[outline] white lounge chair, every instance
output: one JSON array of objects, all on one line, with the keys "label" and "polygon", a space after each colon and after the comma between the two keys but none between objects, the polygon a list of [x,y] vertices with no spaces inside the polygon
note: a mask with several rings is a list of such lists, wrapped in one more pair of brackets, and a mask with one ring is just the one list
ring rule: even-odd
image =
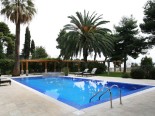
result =
[{"label": "white lounge chair", "polygon": [[81,75],[87,75],[85,76],[90,75],[95,75],[97,68],[93,68],[91,72],[89,73],[84,73]]},{"label": "white lounge chair", "polygon": [[87,68],[82,72],[75,72],[75,75],[82,75],[83,73],[87,73],[89,69]]},{"label": "white lounge chair", "polygon": [[2,78],[0,76],[0,85],[3,83],[9,83],[11,86],[11,80],[10,79]]}]

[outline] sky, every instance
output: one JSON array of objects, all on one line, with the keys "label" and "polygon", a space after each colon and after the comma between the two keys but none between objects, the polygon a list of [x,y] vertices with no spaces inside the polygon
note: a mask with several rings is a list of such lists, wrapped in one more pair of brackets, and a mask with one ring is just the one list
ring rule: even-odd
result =
[{"label": "sky", "polygon": [[[114,30],[113,25],[118,25],[123,16],[127,16],[128,17],[132,15],[138,21],[138,25],[143,22],[144,13],[143,15],[144,7],[145,3],[146,4],[147,0],[94,0],[43,0],[33,0],[36,10],[37,8],[37,13],[29,24],[23,25],[21,27],[21,42],[20,47],[22,50],[25,38],[25,32],[26,26],[30,25],[29,26],[31,37],[34,41],[36,46],[43,46],[46,50],[49,55],[53,58],[53,57],[57,58],[59,54],[59,50],[55,47],[57,46],[56,38],[57,38],[60,31],[63,27],[65,25],[71,22],[70,21],[68,17],[68,16],[73,15],[75,16],[75,12],[79,11],[83,13],[84,10],[88,11],[93,14],[94,10],[98,15],[103,14],[103,20],[111,21],[107,24],[103,26],[110,29],[113,31]],[[12,33],[15,33],[15,25],[3,16],[0,16],[0,21],[3,21],[8,24],[10,29]],[[144,56],[140,55],[140,57],[135,60],[131,58],[129,58],[129,62],[139,63],[141,59]],[[147,54],[145,55],[150,56],[154,57],[153,56],[153,50],[149,50]],[[102,59],[103,61],[103,57],[102,57],[98,60]],[[153,58],[153,60],[155,63],[155,58]],[[90,59],[92,58],[91,56]]]}]

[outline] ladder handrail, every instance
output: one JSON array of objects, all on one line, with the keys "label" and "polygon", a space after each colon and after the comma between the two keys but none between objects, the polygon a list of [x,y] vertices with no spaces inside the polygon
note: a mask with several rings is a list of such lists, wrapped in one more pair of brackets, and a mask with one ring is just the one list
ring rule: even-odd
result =
[{"label": "ladder handrail", "polygon": [[120,95],[120,104],[122,104],[122,99],[121,98],[122,94],[121,89],[118,85],[113,85],[110,87],[110,91],[113,87],[117,87],[119,89]]},{"label": "ladder handrail", "polygon": [[99,101],[101,97],[108,92],[109,92],[110,97],[111,109],[112,107],[112,95],[111,91],[109,87],[105,87],[108,89],[106,91],[99,96]]},{"label": "ladder handrail", "polygon": [[119,89],[120,95],[120,104],[122,104],[121,93],[121,88],[117,85],[113,84],[115,85],[110,86],[112,87],[107,87],[105,86],[102,88],[95,94],[90,98],[89,103],[90,103],[93,98],[105,88],[107,88],[106,92],[105,90],[104,92],[105,93],[103,93],[99,96],[99,100],[100,100],[102,96],[108,92],[109,92],[110,96],[111,107],[112,109],[112,94],[111,90],[113,87],[117,87]]},{"label": "ladder handrail", "polygon": [[110,92],[111,92],[109,87],[105,87],[108,89],[106,91],[99,96],[99,101],[100,99],[103,95],[109,91]]},{"label": "ladder handrail", "polygon": [[93,98],[105,88],[105,86],[103,87],[90,98],[89,103],[90,103]]}]

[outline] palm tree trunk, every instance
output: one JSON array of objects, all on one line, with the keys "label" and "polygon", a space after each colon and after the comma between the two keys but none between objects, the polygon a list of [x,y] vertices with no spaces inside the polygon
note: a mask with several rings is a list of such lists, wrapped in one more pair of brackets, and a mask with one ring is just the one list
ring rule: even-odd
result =
[{"label": "palm tree trunk", "polygon": [[97,54],[97,53],[95,51],[94,60],[95,62]]},{"label": "palm tree trunk", "polygon": [[19,52],[20,48],[20,23],[19,20],[16,24],[16,34],[15,47],[15,62],[13,70],[13,72],[12,76],[20,76],[20,50]]},{"label": "palm tree trunk", "polygon": [[84,49],[83,52],[83,57],[85,62],[87,62],[88,53],[87,49]]},{"label": "palm tree trunk", "polygon": [[127,55],[125,55],[124,60],[124,71],[122,72],[126,73],[126,65]]},{"label": "palm tree trunk", "polygon": [[[104,63],[104,67],[107,60],[107,56],[105,56]],[[108,60],[108,62],[109,62],[109,61]]]},{"label": "palm tree trunk", "polygon": [[88,68],[87,57],[88,57],[88,53],[87,49],[84,49],[83,52],[83,56],[85,63],[85,68]]}]

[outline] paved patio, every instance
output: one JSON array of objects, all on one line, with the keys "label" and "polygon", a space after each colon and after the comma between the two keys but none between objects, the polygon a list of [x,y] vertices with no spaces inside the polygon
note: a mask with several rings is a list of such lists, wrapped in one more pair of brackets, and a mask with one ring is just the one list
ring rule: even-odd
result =
[{"label": "paved patio", "polygon": [[[155,88],[153,88],[131,95],[122,98],[123,104],[124,105],[119,105],[119,99],[113,100],[113,107],[111,110],[109,102],[104,103],[94,106],[81,110],[80,111],[70,106],[56,100],[48,97],[40,93],[21,85],[16,82],[12,81],[12,85],[1,85],[0,88],[0,116],[65,116],[63,115],[70,116],[78,116],[76,115],[85,116],[155,116]],[[122,82],[129,82],[143,84],[155,85],[155,80],[147,80],[141,79],[143,80],[130,79],[126,79],[110,77],[102,77],[97,76],[93,77],[89,77],[93,79],[108,80]]]}]

